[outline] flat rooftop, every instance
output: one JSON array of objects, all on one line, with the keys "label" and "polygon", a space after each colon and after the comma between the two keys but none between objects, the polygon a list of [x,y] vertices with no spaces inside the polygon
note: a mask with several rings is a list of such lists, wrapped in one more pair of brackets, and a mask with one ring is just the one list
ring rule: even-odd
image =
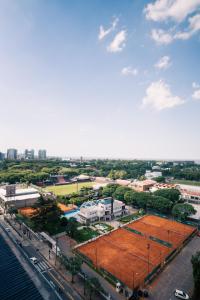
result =
[{"label": "flat rooftop", "polygon": [[42,300],[43,298],[30,278],[9,247],[2,236],[0,234],[0,296],[1,300],[7,299],[18,300]]}]

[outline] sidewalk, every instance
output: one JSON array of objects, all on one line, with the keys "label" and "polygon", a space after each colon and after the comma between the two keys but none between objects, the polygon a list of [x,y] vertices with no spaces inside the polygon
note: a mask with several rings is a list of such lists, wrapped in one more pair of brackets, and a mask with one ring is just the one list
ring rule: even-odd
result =
[{"label": "sidewalk", "polygon": [[[81,276],[75,276],[75,282],[73,285],[71,282],[71,275],[66,270],[60,263],[58,258],[56,259],[55,253],[51,250],[47,244],[43,242],[38,240],[33,234],[29,234],[30,238],[25,234],[24,235],[23,230],[18,223],[11,219],[9,219],[13,226],[16,230],[22,237],[24,247],[25,246],[31,245],[35,247],[39,252],[57,272],[60,277],[60,281],[66,280],[70,284],[71,288],[75,290],[83,299],[89,299],[89,295],[85,296],[84,293],[84,281]],[[111,285],[101,276],[93,270],[83,263],[82,267],[82,271],[89,277],[96,277],[99,281],[106,292],[110,295],[112,300],[124,300],[125,298],[114,290],[116,289]],[[98,294],[94,294],[92,298],[96,300],[101,300],[106,298]],[[71,250],[67,249],[69,250],[67,254],[69,255]],[[65,254],[66,250],[65,252],[62,254]],[[59,240],[58,243],[59,245]]]}]

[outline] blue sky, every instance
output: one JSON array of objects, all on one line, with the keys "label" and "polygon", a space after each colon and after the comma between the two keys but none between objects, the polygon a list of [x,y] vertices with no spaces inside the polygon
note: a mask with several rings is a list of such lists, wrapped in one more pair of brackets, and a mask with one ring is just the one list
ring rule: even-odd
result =
[{"label": "blue sky", "polygon": [[200,0],[159,0],[155,1],[129,0],[93,0],[53,1],[38,0],[2,1],[0,3],[0,98],[1,109],[0,128],[0,152],[10,147],[16,147],[21,151],[25,148],[46,148],[50,155],[134,158],[200,159],[200,142],[199,138],[200,124]]}]

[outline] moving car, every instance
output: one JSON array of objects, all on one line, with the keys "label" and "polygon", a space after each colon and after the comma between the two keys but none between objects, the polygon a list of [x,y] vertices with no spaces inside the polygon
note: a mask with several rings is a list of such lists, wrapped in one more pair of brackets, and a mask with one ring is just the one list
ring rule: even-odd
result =
[{"label": "moving car", "polygon": [[35,265],[38,261],[39,260],[35,257],[31,257],[30,259]]},{"label": "moving car", "polygon": [[174,292],[175,297],[177,297],[177,298],[186,300],[189,299],[189,296],[184,292],[180,290],[176,289]]}]

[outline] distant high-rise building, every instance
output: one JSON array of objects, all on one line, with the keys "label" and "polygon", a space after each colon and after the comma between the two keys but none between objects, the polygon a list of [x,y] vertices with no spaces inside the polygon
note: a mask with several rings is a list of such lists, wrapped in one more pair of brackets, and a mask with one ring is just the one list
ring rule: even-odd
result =
[{"label": "distant high-rise building", "polygon": [[4,160],[5,156],[4,153],[0,152],[0,160]]},{"label": "distant high-rise building", "polygon": [[7,149],[7,159],[10,160],[16,160],[17,158],[17,150],[15,149]]},{"label": "distant high-rise building", "polygon": [[41,160],[45,160],[47,156],[46,155],[46,150],[42,149],[44,150],[40,149],[38,152],[38,159]]},{"label": "distant high-rise building", "polygon": [[33,160],[34,158],[34,150],[32,149],[30,150],[26,149],[24,153],[24,158],[29,160]]}]

